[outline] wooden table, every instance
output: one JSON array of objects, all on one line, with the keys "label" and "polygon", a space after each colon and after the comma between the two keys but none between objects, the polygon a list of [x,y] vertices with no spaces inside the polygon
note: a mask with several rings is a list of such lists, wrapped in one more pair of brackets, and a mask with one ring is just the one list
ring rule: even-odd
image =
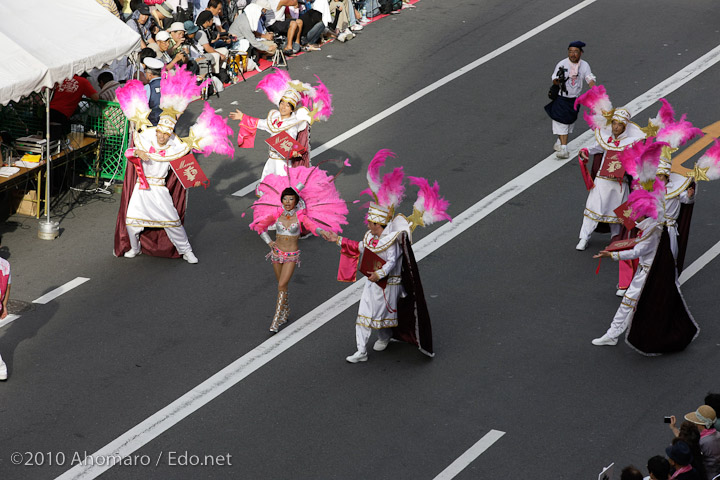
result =
[{"label": "wooden table", "polygon": [[[32,168],[18,167],[20,170],[12,176],[6,177],[0,177],[0,192],[8,190],[32,179],[36,181],[38,194],[35,203],[39,204],[36,210],[36,218],[39,218],[41,212],[40,205],[44,203],[44,210],[43,214],[47,215],[48,203],[47,193],[43,186],[43,180],[45,179],[46,167],[46,162],[42,161]],[[56,168],[75,160],[79,157],[93,152],[97,154],[99,143],[99,139],[94,137],[87,136],[72,150],[64,150],[56,154],[51,156],[51,168]]]}]

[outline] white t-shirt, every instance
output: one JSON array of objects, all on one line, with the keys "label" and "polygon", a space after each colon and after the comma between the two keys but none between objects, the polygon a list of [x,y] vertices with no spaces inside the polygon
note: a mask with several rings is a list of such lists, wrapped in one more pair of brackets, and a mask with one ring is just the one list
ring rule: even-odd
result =
[{"label": "white t-shirt", "polygon": [[277,7],[281,0],[270,0],[270,3],[273,10],[275,18],[269,25],[271,25],[276,22],[281,22],[285,20],[285,7]]},{"label": "white t-shirt", "polygon": [[592,73],[589,64],[585,61],[581,59],[577,65],[577,75],[571,75],[573,65],[567,57],[557,64],[552,74],[551,79],[553,80],[557,78],[557,73],[560,67],[565,68],[565,76],[567,80],[565,84],[567,90],[567,94],[561,93],[561,96],[572,98],[578,97],[582,91],[583,87],[583,81],[588,82],[597,80],[596,78]]}]

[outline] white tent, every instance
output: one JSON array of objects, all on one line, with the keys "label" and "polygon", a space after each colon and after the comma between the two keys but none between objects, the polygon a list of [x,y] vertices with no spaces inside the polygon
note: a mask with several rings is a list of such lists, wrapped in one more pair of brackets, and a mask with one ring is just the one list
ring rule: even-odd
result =
[{"label": "white tent", "polygon": [[[50,88],[75,75],[101,66],[114,60],[128,55],[140,47],[140,36],[94,0],[22,0],[22,1],[0,1],[0,50],[3,54],[3,60],[0,64],[0,106],[45,88],[45,99],[47,114],[47,158],[50,158],[49,121]],[[40,231],[51,236],[40,235],[41,238],[55,238],[58,227],[50,221],[50,213],[48,208],[47,220],[40,225]],[[50,165],[48,161],[46,183],[46,201],[50,195]]]},{"label": "white tent", "polygon": [[96,68],[139,49],[140,45],[139,35],[93,0],[22,0],[22,1],[0,1],[0,49],[4,58],[0,65],[0,106],[46,87],[50,87],[74,75]]}]

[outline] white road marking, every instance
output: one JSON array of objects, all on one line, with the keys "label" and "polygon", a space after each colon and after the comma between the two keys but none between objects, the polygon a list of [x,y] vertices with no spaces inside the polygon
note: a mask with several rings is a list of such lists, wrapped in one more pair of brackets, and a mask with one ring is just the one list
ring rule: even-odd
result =
[{"label": "white road marking", "polygon": [[[111,467],[101,460],[111,455],[128,456],[236,384],[357,302],[366,280],[362,279],[325,302],[175,401],[139,424],[93,454],[97,461],[90,465],[77,465],[63,474],[57,479],[94,479]],[[504,186],[487,196],[465,211],[455,217],[452,223],[446,223],[416,243],[413,248],[418,262],[465,231],[518,195],[572,160],[558,160],[553,154]],[[635,115],[720,61],[720,45],[626,105]],[[568,144],[569,150],[576,155],[580,147],[590,142],[593,136],[590,130]]]},{"label": "white road marking", "polygon": [[442,472],[433,479],[436,480],[449,480],[453,478],[457,475],[505,434],[505,432],[495,430],[491,430],[469,449],[459,457]]},{"label": "white road marking", "polygon": [[720,254],[720,242],[719,242],[701,256],[687,268],[685,268],[679,277],[679,281],[681,285],[687,281],[710,262]]},{"label": "white road marking", "polygon": [[0,320],[0,328],[1,328],[9,324],[20,317],[20,315],[12,314],[8,314],[6,318]]},{"label": "white road marking", "polygon": [[[491,52],[448,75],[433,83],[349,130],[315,149],[311,149],[311,159],[315,157],[363,131],[384,119],[450,82],[495,58],[561,21],[580,10],[596,2],[598,0],[585,0],[580,3]],[[255,190],[260,181],[256,181],[251,184],[232,194],[241,197]]]},{"label": "white road marking", "polygon": [[40,297],[32,301],[32,303],[42,304],[46,304],[51,301],[63,294],[90,280],[89,278],[77,277],[77,278],[63,285]]}]

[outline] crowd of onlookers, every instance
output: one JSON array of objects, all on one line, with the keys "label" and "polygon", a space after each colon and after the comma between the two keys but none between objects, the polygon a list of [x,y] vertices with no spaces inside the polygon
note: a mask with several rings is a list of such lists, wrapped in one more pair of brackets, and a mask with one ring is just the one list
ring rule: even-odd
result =
[{"label": "crowd of onlookers", "polygon": [[[286,57],[304,52],[320,50],[324,43],[333,39],[343,42],[353,39],[371,19],[385,13],[398,13],[400,9],[413,7],[410,0],[130,0],[95,0],[101,5],[139,34],[141,39],[140,49],[127,59],[119,60],[108,66],[90,73],[90,80],[102,98],[112,100],[115,88],[129,78],[138,78],[147,83],[146,69],[157,70],[158,59],[166,69],[183,65],[198,76],[212,79],[217,89],[233,82],[241,72],[259,69],[260,59],[273,60],[278,50]],[[104,74],[101,85],[100,73]]]},{"label": "crowd of onlookers", "polygon": [[717,422],[717,416],[716,412],[720,411],[720,394],[710,393],[704,398],[704,404],[684,416],[684,421],[678,426],[676,416],[666,417],[666,421],[669,425],[674,437],[665,450],[665,455],[654,456],[648,460],[646,467],[647,476],[639,469],[634,466],[627,466],[621,471],[620,480],[642,480],[646,479],[659,480],[720,480],[720,433],[716,428],[720,426]]}]

